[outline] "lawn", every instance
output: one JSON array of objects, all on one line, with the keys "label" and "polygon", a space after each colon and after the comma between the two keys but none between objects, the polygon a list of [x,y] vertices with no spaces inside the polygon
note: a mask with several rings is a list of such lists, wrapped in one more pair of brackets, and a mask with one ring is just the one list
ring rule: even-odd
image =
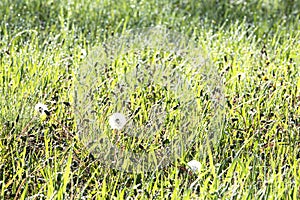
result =
[{"label": "lawn", "polygon": [[[112,2],[107,0],[13,0],[1,0],[0,8],[0,199],[300,199],[300,193],[300,22],[300,2],[295,0],[248,0],[244,1],[234,0],[189,1],[185,0],[121,0]],[[190,163],[198,163],[196,170]]]}]

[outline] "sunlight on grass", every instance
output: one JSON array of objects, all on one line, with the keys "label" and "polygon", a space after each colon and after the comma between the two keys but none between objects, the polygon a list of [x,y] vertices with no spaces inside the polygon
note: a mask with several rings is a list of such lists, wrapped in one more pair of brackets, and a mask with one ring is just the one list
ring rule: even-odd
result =
[{"label": "sunlight on grass", "polygon": [[[287,0],[219,1],[145,0],[139,1],[123,0],[110,2],[106,0],[88,1],[71,0],[53,1],[28,0],[11,2],[4,0],[0,2],[0,93],[0,195],[1,199],[123,199],[131,198],[138,199],[274,199],[299,199],[299,163],[300,81],[299,77],[300,49],[299,1]],[[146,170],[142,169],[137,173],[106,166],[81,138],[78,128],[79,113],[76,109],[76,100],[74,93],[78,79],[77,69],[94,56],[105,62],[98,62],[96,67],[106,63],[105,71],[99,71],[99,79],[94,82],[93,104],[82,109],[90,112],[88,116],[96,119],[100,129],[121,149],[139,152],[153,152],[171,143],[172,139],[183,132],[194,132],[198,136],[187,147],[178,157],[157,170]],[[103,47],[107,44],[112,44],[111,38],[128,38],[127,30],[141,30],[159,26],[176,34],[172,39],[185,38],[194,43],[195,51],[179,53],[178,48],[173,51],[155,49],[147,48],[125,52],[120,50],[118,57],[108,58],[116,48],[127,48],[116,41],[113,46]],[[122,91],[123,85],[133,89],[139,78],[145,82],[157,77],[163,67],[172,68],[190,84],[179,92],[166,87],[162,78],[154,84],[140,85],[134,90]],[[193,60],[185,62],[186,54],[207,63],[217,77],[207,85],[203,84],[206,77],[190,66]],[[109,117],[118,112],[122,113],[128,122],[119,130],[112,130],[109,124]],[[188,105],[179,103],[190,98],[190,93],[195,96],[192,112],[188,112]],[[220,122],[216,139],[213,130],[206,130],[208,123]],[[162,49],[163,35],[148,39]],[[221,115],[213,105],[223,100]],[[94,55],[96,47],[105,48],[108,52]],[[190,121],[200,126],[182,126]],[[168,71],[168,77],[173,77],[172,71]],[[142,46],[144,39],[136,43]],[[125,97],[127,102],[117,101]],[[148,65],[156,70],[145,69]],[[206,142],[205,138],[210,138],[212,142]],[[176,42],[177,47],[185,46]],[[162,118],[153,114],[161,113]],[[219,83],[225,88],[217,88]],[[142,70],[137,70],[138,63]],[[89,92],[83,87],[82,92]]]}]

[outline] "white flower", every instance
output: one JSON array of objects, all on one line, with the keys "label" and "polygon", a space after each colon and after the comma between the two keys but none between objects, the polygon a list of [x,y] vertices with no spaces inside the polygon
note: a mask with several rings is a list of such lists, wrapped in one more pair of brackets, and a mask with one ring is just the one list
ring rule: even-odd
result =
[{"label": "white flower", "polygon": [[201,163],[199,161],[193,160],[189,162],[186,164],[190,167],[191,171],[193,171],[195,173],[199,172],[201,169]]},{"label": "white flower", "polygon": [[47,112],[48,112],[48,108],[47,105],[41,103],[37,103],[35,106],[35,111],[41,114],[43,114]]},{"label": "white flower", "polygon": [[125,126],[126,122],[126,117],[121,113],[113,113],[115,114],[111,114],[113,115],[109,117],[109,123],[112,129],[115,129],[120,130]]}]

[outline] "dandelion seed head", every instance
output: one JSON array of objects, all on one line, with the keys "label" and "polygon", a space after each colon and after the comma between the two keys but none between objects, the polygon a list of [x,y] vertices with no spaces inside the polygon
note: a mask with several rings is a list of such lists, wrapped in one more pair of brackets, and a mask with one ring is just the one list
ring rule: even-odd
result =
[{"label": "dandelion seed head", "polygon": [[125,126],[126,122],[126,117],[121,113],[116,113],[112,114],[109,118],[109,124],[113,130],[114,129],[120,130]]},{"label": "dandelion seed head", "polygon": [[200,171],[201,169],[201,163],[199,161],[193,160],[187,163],[187,164],[190,168],[192,172],[196,173]]},{"label": "dandelion seed head", "polygon": [[35,111],[41,114],[42,114],[48,111],[48,109],[47,105],[41,103],[37,103],[35,106]]},{"label": "dandelion seed head", "polygon": [[86,57],[87,55],[87,53],[85,49],[81,49],[81,56],[80,56],[82,59]]}]

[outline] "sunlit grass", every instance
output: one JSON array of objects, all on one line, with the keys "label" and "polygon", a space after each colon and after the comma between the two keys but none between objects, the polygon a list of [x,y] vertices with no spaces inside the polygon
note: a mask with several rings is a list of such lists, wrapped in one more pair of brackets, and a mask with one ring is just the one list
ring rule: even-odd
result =
[{"label": "sunlit grass", "polygon": [[[5,0],[0,3],[0,134],[0,196],[4,199],[98,199],[108,198],[123,199],[129,197],[144,199],[169,199],[240,198],[244,199],[271,198],[299,198],[299,123],[300,111],[299,107],[300,93],[299,65],[300,61],[299,8],[299,1],[268,1],[264,0],[246,1],[130,1],[124,0],[115,2],[105,1],[17,1],[13,3]],[[136,174],[105,167],[94,155],[87,151],[76,133],[76,128],[73,93],[76,70],[83,61],[86,52],[108,40],[112,35],[121,34],[126,30],[148,27],[152,25],[161,25],[194,39],[218,71],[225,87],[225,125],[220,139],[206,150],[205,154],[201,153],[201,144],[195,144],[182,158],[160,170]],[[35,111],[35,106],[39,102],[47,106],[50,115],[42,118]],[[192,160],[197,160],[202,164],[199,173],[193,173],[186,164]],[[138,91],[138,99],[133,109],[148,101],[144,98],[150,91]],[[119,77],[114,73],[107,73],[113,82]],[[200,95],[200,90],[194,92]],[[106,103],[105,96],[101,96]]]}]

